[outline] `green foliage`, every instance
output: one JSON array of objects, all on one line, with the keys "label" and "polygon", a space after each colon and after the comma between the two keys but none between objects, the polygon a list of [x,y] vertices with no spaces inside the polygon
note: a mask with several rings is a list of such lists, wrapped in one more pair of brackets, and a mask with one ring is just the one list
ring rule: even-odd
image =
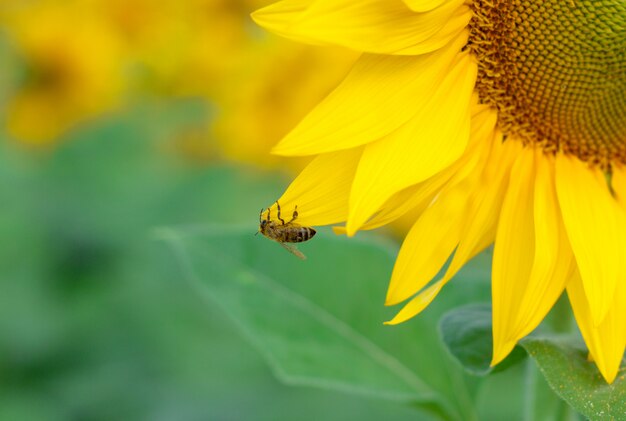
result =
[{"label": "green foliage", "polygon": [[220,310],[205,304],[181,277],[177,260],[150,236],[154,226],[169,225],[202,226],[208,224],[222,226],[256,220],[259,208],[276,197],[287,182],[278,175],[216,161],[199,165],[176,153],[177,136],[206,129],[208,112],[199,101],[145,104],[79,129],[55,149],[37,152],[21,149],[9,139],[0,138],[0,242],[0,372],[0,420],[133,419],[276,419],[300,419],[303,413],[314,419],[353,418],[376,420],[388,416],[394,419],[414,419],[414,409],[391,402],[357,397],[311,388],[290,388],[274,380],[260,356],[240,337]]},{"label": "green foliage", "polygon": [[492,355],[492,348],[493,342],[492,337],[491,304],[471,304],[453,310],[446,314],[440,321],[440,330],[442,339],[451,353],[469,373],[476,375],[484,375],[503,370],[521,361],[527,355],[518,345],[507,358],[495,367],[490,366]]},{"label": "green foliage", "polygon": [[[219,228],[181,231],[161,230],[159,235],[167,239],[182,262],[192,285],[227,312],[267,359],[276,375],[288,384],[317,386],[348,392],[408,402],[426,402],[436,407],[443,419],[451,419],[450,409],[440,402],[435,392],[420,376],[394,357],[394,349],[385,350],[383,341],[374,342],[384,334],[380,312],[371,309],[381,306],[376,298],[389,267],[390,254],[376,243],[362,242],[351,245],[342,239],[324,233],[316,237],[317,247],[311,251],[309,261],[302,262],[262,238],[253,238],[254,227],[246,230],[229,232]],[[346,262],[363,262],[350,267],[350,273],[346,273]],[[439,346],[435,340],[428,344],[436,350]],[[405,335],[408,347],[414,341]]]},{"label": "green foliage", "polygon": [[[493,372],[511,367],[522,360],[527,352],[536,363],[540,372],[547,381],[539,378],[534,367],[528,366],[525,375],[527,379],[524,392],[527,397],[526,411],[532,419],[573,419],[572,413],[549,396],[557,395],[582,414],[591,419],[607,419],[611,420],[626,419],[626,384],[623,374],[611,385],[607,385],[594,364],[587,360],[585,351],[581,341],[544,331],[540,337],[532,335],[522,340],[509,357],[496,367]],[[468,372],[478,375],[485,375],[492,371],[489,367],[492,343],[491,332],[491,310],[489,304],[474,304],[452,310],[442,318],[440,325],[442,337],[449,350]]]},{"label": "green foliage", "polygon": [[587,353],[579,340],[555,337],[547,338],[538,338],[530,337],[523,340],[521,344],[536,363],[550,385],[557,394],[580,413],[593,420],[626,420],[626,371],[623,366],[621,370],[613,384],[607,385],[595,365],[587,359]]},{"label": "green foliage", "polygon": [[[373,235],[351,240],[322,231],[311,243],[300,246],[309,258],[305,262],[298,260],[273,243],[261,237],[252,237],[255,227],[230,229],[217,226],[162,228],[156,232],[157,236],[167,241],[182,265],[185,275],[195,289],[224,311],[264,356],[277,376],[288,384],[307,385],[409,402],[444,419],[483,419],[473,400],[492,380],[478,381],[464,374],[445,350],[436,330],[436,321],[448,310],[469,299],[484,299],[488,291],[488,260],[484,256],[469,264],[435,303],[425,313],[398,327],[383,326],[382,321],[389,319],[393,313],[381,305],[394,256],[394,250]],[[516,418],[521,405],[499,408],[498,416]],[[495,396],[508,394],[512,388],[495,391]],[[519,396],[511,396],[514,401],[521,401]]]}]

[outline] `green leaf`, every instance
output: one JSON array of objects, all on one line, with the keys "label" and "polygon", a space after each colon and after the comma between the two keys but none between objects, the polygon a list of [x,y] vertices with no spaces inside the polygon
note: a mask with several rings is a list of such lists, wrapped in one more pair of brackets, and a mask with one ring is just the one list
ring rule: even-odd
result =
[{"label": "green leaf", "polygon": [[553,391],[546,380],[541,374],[535,363],[530,358],[523,367],[525,371],[524,377],[525,389],[523,394],[525,398],[523,411],[527,420],[579,421],[583,418]]},{"label": "green leaf", "polygon": [[587,360],[587,353],[581,342],[570,338],[559,337],[543,338],[529,337],[521,341],[521,344],[536,363],[553,391],[570,405],[585,416],[593,420],[626,420],[626,369],[623,365],[621,370],[613,384],[609,385],[605,382],[594,363]]},{"label": "green leaf", "polygon": [[491,305],[485,303],[478,303],[457,308],[444,315],[439,324],[442,339],[450,352],[467,371],[474,375],[483,376],[493,372],[501,371],[521,361],[527,355],[522,348],[516,347],[510,355],[496,367],[490,367],[493,341],[492,333]]},{"label": "green leaf", "polygon": [[67,420],[79,414],[85,419],[151,419],[156,417],[179,419],[301,419],[344,419],[377,420],[386,418],[406,420],[415,419],[415,411],[394,401],[376,400],[308,388],[291,389],[273,379],[260,355],[241,338],[220,308],[209,309],[185,283],[181,288],[179,264],[167,249],[150,241],[147,233],[154,225],[212,223],[219,224],[255,220],[262,202],[278,195],[285,184],[284,178],[249,167],[238,167],[222,162],[191,165],[173,151],[177,133],[204,128],[202,103],[140,104],[139,108],[78,128],[67,142],[35,154],[0,136],[0,235],[9,241],[0,251],[0,287],[3,299],[0,311],[0,420]]},{"label": "green leaf", "polygon": [[157,234],[168,242],[182,263],[188,279],[212,304],[220,306],[266,358],[278,378],[289,384],[315,386],[413,403],[421,409],[426,409],[444,419],[473,419],[473,410],[463,376],[443,350],[438,340],[432,317],[419,317],[399,330],[383,326],[382,322],[390,317],[381,304],[394,257],[387,246],[375,240],[346,239],[321,231],[313,243],[301,246],[309,260],[301,261],[262,237],[254,237],[255,227],[239,229],[208,227],[204,229],[160,229]]}]

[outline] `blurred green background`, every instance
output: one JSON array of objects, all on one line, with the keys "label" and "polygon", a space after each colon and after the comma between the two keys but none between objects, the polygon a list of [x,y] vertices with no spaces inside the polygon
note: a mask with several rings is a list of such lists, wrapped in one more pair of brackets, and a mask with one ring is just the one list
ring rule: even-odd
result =
[{"label": "blurred green background", "polygon": [[2,303],[0,307],[1,385],[0,419],[270,419],[279,415],[293,419],[305,413],[314,418],[353,416],[376,419],[389,412],[408,418],[412,411],[387,403],[311,389],[290,389],[274,379],[260,357],[215,306],[206,304],[184,280],[177,260],[162,243],[154,239],[151,230],[160,225],[249,223],[251,241],[265,241],[253,236],[258,206],[279,194],[284,181],[279,176],[248,167],[236,167],[229,164],[193,165],[171,153],[171,143],[179,133],[202,124],[206,109],[199,101],[150,103],[97,122],[78,131],[52,152],[38,155],[18,149],[5,135],[2,141],[0,230],[3,241],[0,256]]},{"label": "blurred green background", "polygon": [[[354,60],[353,53],[312,49],[276,39],[255,28],[247,15],[268,1],[193,0],[188,2],[137,0],[0,1],[0,109],[3,122],[0,139],[0,420],[135,419],[166,420],[234,419],[483,419],[530,420],[542,403],[539,396],[553,396],[534,368],[525,363],[481,379],[467,374],[445,349],[436,326],[443,313],[465,302],[489,302],[489,252],[468,266],[423,315],[398,327],[382,326],[396,311],[382,306],[398,243],[390,236],[362,234],[350,242],[323,229],[313,242],[301,247],[310,258],[304,263],[257,235],[258,211],[278,198],[303,161],[284,161],[269,156],[268,149],[329,91]],[[529,381],[540,383],[536,397],[523,394]]]},{"label": "blurred green background", "polygon": [[[428,382],[453,393],[450,382],[467,380],[472,393],[464,398],[481,401],[485,411],[494,406],[489,393],[502,381],[497,375],[479,390],[445,352],[437,337],[437,318],[452,305],[488,297],[488,262],[484,259],[471,269],[474,276],[471,286],[459,284],[430,308],[425,317],[396,329],[381,325],[393,313],[381,306],[396,245],[371,236],[365,239],[366,248],[340,251],[349,241],[334,244],[333,234],[326,231],[305,250],[310,259],[302,262],[261,237],[255,236],[258,206],[278,196],[287,181],[284,174],[227,162],[194,163],[172,151],[178,136],[202,126],[211,114],[204,101],[194,100],[149,101],[90,123],[72,133],[53,150],[35,153],[22,148],[4,133],[2,141],[0,191],[4,203],[0,209],[1,261],[0,352],[1,374],[0,419],[373,419],[425,419],[426,414],[398,399],[384,400],[369,394],[338,393],[335,388],[293,387],[283,385],[218,303],[204,300],[185,278],[179,259],[157,235],[165,227],[182,232],[232,226],[243,233],[233,240],[217,240],[217,247],[231,256],[229,241],[267,255],[241,257],[283,270],[286,283],[306,296],[323,299],[331,310],[341,309],[368,334],[375,330],[391,355],[399,355],[426,374]],[[521,405],[507,401],[510,389],[499,398],[507,414],[521,414]],[[508,387],[521,387],[521,383],[504,372]],[[286,311],[294,329],[300,329],[298,316]],[[312,347],[316,347],[316,332],[305,332]],[[198,247],[208,254],[216,241]],[[222,275],[208,267],[205,278]],[[392,252],[380,254],[379,246]]]}]

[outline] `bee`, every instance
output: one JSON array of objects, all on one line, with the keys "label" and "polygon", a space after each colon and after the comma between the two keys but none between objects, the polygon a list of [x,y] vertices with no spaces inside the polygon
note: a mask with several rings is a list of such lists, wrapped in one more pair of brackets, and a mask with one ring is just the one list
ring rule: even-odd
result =
[{"label": "bee", "polygon": [[281,209],[277,200],[277,217],[278,221],[272,221],[270,215],[270,208],[267,208],[267,218],[263,220],[263,214],[264,210],[262,209],[259,216],[259,232],[264,236],[272,240],[277,242],[287,250],[301,259],[306,259],[303,253],[301,253],[293,243],[298,243],[307,241],[315,236],[316,230],[310,227],[301,226],[295,222],[298,216],[297,205],[292,215],[292,219],[287,222],[281,218]]}]

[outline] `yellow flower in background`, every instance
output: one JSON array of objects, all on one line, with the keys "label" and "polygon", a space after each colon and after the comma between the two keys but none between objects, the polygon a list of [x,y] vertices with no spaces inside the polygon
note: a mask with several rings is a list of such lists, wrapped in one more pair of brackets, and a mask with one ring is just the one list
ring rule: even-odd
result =
[{"label": "yellow flower in background", "polygon": [[344,49],[320,48],[305,46],[271,36],[254,40],[242,54],[246,54],[242,62],[255,65],[242,65],[225,77],[221,92],[218,96],[214,133],[224,155],[230,158],[257,164],[275,165],[279,162],[298,170],[305,164],[302,160],[287,160],[268,154],[277,139],[285,135],[317,103],[326,96],[345,75],[358,55]]},{"label": "yellow flower in background", "polygon": [[73,126],[77,122],[113,109],[118,103],[123,92],[122,69],[121,64],[123,53],[119,40],[100,19],[83,8],[69,7],[52,1],[32,4],[14,4],[12,8],[3,8],[0,16],[9,38],[15,47],[24,67],[24,76],[6,107],[6,127],[12,135],[27,143],[38,144],[48,143]]},{"label": "yellow flower in background", "polygon": [[260,2],[216,0],[192,0],[183,2],[172,0],[156,2],[149,0],[91,0],[91,8],[109,22],[113,29],[123,40],[140,76],[135,82],[137,88],[169,95],[201,95],[212,96],[224,75],[231,71],[243,46],[249,41],[250,35],[247,29],[250,25],[249,13]]},{"label": "yellow flower in background", "polygon": [[[344,46],[363,53],[345,79],[273,149],[283,156],[316,156],[279,199],[282,209],[298,208],[300,224],[310,226],[347,222],[342,230],[352,237],[358,230],[381,227],[412,211],[419,215],[403,243],[392,274],[386,305],[409,301],[390,324],[401,323],[422,311],[465,263],[490,244],[495,243],[492,274],[494,365],[506,357],[517,342],[539,324],[565,289],[590,354],[607,382],[615,380],[626,345],[626,60],[626,3],[615,0],[588,2],[549,1],[381,0],[285,0],[257,11],[253,17],[261,25],[278,34],[306,43]],[[447,260],[452,260],[443,277],[432,281]]]},{"label": "yellow flower in background", "polygon": [[[194,0],[182,2],[172,0],[161,2],[158,9],[151,0],[93,0],[101,2],[101,9],[126,37],[127,43],[147,73],[144,83],[147,89],[171,95],[202,96],[210,101],[214,111],[210,131],[215,143],[198,133],[186,134],[179,142],[186,154],[198,157],[213,157],[220,155],[232,160],[248,162],[257,165],[275,165],[279,159],[268,154],[276,138],[283,136],[320,100],[340,81],[358,54],[305,46],[264,33],[253,24],[249,15],[256,8],[269,2],[265,0]],[[302,169],[302,162],[291,162],[292,167]],[[298,86],[295,93],[291,86]]]},{"label": "yellow flower in background", "polygon": [[[25,73],[6,104],[6,128],[16,139],[33,144],[49,144],[76,125],[122,107],[142,97],[200,97],[208,102],[212,111],[209,128],[194,127],[178,136],[174,145],[186,156],[207,161],[218,156],[259,165],[274,165],[279,161],[276,157],[268,158],[268,152],[277,138],[282,136],[336,85],[346,73],[358,54],[301,45],[263,32],[249,18],[255,8],[267,4],[268,0],[192,0],[183,2],[167,0],[156,3],[151,0],[40,0],[0,4],[0,19],[10,43],[23,64]],[[300,169],[304,163],[292,161],[290,166]]]}]

